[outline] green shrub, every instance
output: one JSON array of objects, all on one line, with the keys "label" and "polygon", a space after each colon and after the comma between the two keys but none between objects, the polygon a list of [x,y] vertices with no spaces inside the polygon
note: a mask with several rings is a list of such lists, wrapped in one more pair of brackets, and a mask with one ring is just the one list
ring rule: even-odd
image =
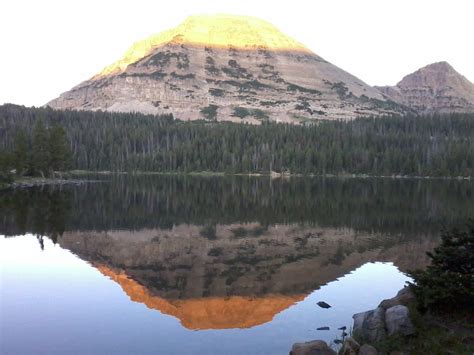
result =
[{"label": "green shrub", "polygon": [[200,235],[210,240],[214,240],[217,239],[216,230],[216,229],[215,225],[207,225],[209,226],[205,226],[200,232]]},{"label": "green shrub", "polygon": [[242,107],[235,107],[232,116],[238,117],[242,119],[246,117],[251,116],[255,117],[257,119],[268,119],[268,114],[264,111],[260,109],[249,109]]},{"label": "green shrub", "polygon": [[432,262],[425,271],[419,271],[411,272],[414,280],[411,286],[416,296],[419,308],[423,311],[431,310],[436,311],[443,311],[459,309],[468,310],[474,310],[474,220],[470,220],[464,230],[454,229],[443,232],[441,244],[431,253],[427,253]]},{"label": "green shrub", "polygon": [[241,119],[246,117],[252,114],[250,112],[248,109],[241,107],[235,107],[232,115],[237,117],[241,118]]},{"label": "green shrub", "polygon": [[204,107],[200,110],[200,112],[206,119],[211,120],[216,120],[217,116],[217,112],[218,106],[214,105],[211,104],[210,106]]},{"label": "green shrub", "polygon": [[208,90],[210,95],[218,97],[223,97],[225,93],[224,90],[216,88],[209,88],[209,90]]},{"label": "green shrub", "polygon": [[253,116],[258,119],[267,119],[269,118],[268,114],[264,111],[260,109],[256,109],[254,110],[253,111]]},{"label": "green shrub", "polygon": [[187,74],[183,74],[183,75],[173,72],[170,74],[173,78],[181,80],[192,79],[196,78],[195,77],[195,74],[191,73]]},{"label": "green shrub", "polygon": [[288,84],[287,89],[287,91],[296,91],[304,93],[314,94],[316,95],[320,95],[322,94],[321,91],[300,86],[295,84],[290,83],[286,83]]}]

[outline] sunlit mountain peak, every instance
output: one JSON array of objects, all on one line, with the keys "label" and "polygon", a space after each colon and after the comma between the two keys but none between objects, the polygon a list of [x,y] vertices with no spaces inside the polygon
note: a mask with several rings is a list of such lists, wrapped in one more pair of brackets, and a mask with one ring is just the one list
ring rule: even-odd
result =
[{"label": "sunlit mountain peak", "polygon": [[285,35],[278,28],[263,20],[252,17],[218,14],[220,15],[207,15],[191,16],[175,28],[156,34],[137,42],[127,51],[122,59],[105,68],[99,75],[103,76],[123,71],[129,65],[144,57],[154,49],[168,43],[177,43],[200,46],[223,48],[231,48],[248,50],[255,49],[265,49],[277,51],[285,50],[311,52],[304,45]]}]

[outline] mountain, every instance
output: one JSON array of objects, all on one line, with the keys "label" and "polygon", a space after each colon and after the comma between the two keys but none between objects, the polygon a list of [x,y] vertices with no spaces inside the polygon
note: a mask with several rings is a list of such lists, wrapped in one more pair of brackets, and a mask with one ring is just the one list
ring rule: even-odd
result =
[{"label": "mountain", "polygon": [[398,103],[409,107],[422,114],[436,113],[467,112],[474,112],[474,84],[456,71],[451,65],[446,62],[438,62],[426,66],[406,76],[395,86],[378,87],[379,90],[390,99]]},{"label": "mountain", "polygon": [[370,114],[375,115],[400,111],[400,106],[387,99],[381,92],[315,54],[307,48],[284,34],[271,24],[255,18],[225,15],[192,16],[175,28],[150,37],[133,45],[120,60],[112,64],[90,79],[80,84],[47,104],[57,109],[100,110],[127,112],[160,113],[172,113],[177,118],[188,120],[203,119],[258,123],[264,120],[299,122],[320,118],[333,119],[347,119]]}]

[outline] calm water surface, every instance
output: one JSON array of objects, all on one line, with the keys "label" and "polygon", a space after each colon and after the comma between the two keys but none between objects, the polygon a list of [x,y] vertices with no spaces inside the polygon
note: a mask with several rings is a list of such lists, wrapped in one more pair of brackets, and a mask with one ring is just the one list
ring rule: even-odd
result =
[{"label": "calm water surface", "polygon": [[[0,193],[1,324],[1,354],[130,354],[287,354],[294,342],[322,339],[332,343],[341,336],[340,326],[352,326],[352,314],[374,308],[382,299],[391,297],[409,280],[406,271],[426,266],[425,252],[437,245],[440,228],[461,223],[474,212],[473,198],[474,184],[466,181],[344,179],[280,179],[236,177],[135,177],[106,177],[102,182],[73,187],[49,188]],[[328,310],[317,307],[319,300],[332,305]],[[331,330],[316,330],[327,326]]]}]

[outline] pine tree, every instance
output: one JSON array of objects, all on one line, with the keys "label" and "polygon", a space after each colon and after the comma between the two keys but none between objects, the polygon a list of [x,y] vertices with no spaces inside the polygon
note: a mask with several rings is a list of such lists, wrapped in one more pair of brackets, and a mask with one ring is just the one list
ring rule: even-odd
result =
[{"label": "pine tree", "polygon": [[2,151],[0,151],[0,187],[2,183],[10,183],[12,180],[12,176],[10,172],[10,170],[12,166],[12,157],[10,153]]},{"label": "pine tree", "polygon": [[22,176],[28,170],[29,166],[28,138],[26,134],[22,129],[16,133],[15,140],[14,158],[16,173],[18,176]]},{"label": "pine tree", "polygon": [[56,124],[50,129],[49,141],[49,145],[50,167],[53,171],[64,171],[68,169],[70,165],[71,157],[71,152],[68,139],[65,131],[63,127],[57,124]]},{"label": "pine tree", "polygon": [[427,253],[431,260],[431,265],[428,266],[426,270],[411,272],[415,282],[410,284],[416,295],[419,306],[422,310],[447,310],[457,308],[461,308],[467,311],[474,311],[474,221],[470,220],[464,230],[455,228],[455,229],[444,232],[441,237],[441,244],[431,252]]},{"label": "pine tree", "polygon": [[32,162],[33,170],[34,174],[39,174],[43,177],[49,175],[50,159],[50,154],[48,138],[48,133],[45,127],[42,119],[40,117],[37,121],[33,131],[33,141]]}]

